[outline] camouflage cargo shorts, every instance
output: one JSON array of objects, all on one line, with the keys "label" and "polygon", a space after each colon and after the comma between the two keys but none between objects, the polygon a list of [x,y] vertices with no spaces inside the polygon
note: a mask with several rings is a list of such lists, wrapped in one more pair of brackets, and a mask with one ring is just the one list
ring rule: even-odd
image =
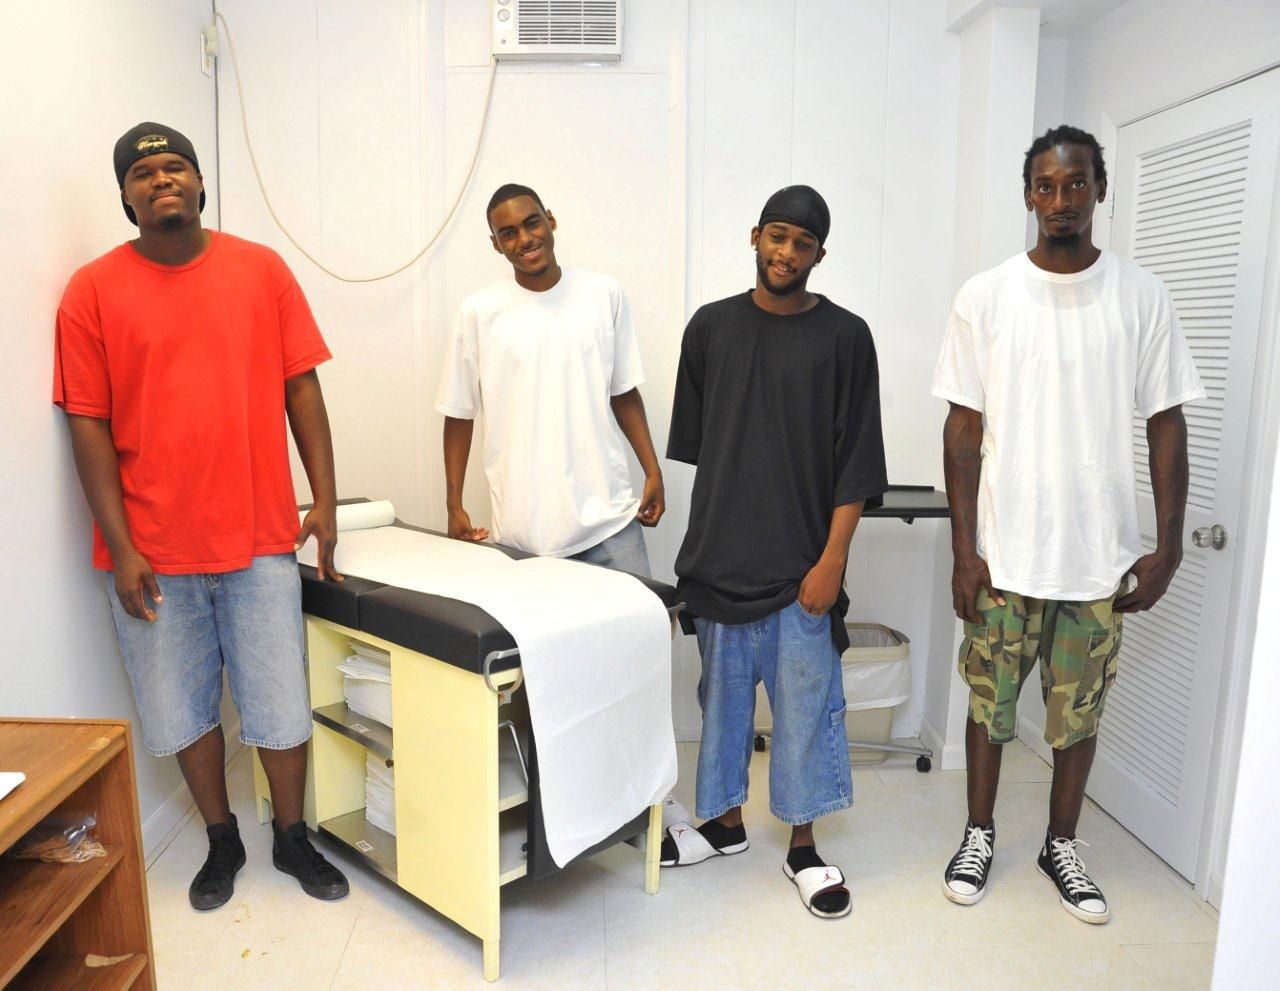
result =
[{"label": "camouflage cargo shorts", "polygon": [[1123,614],[1113,611],[1115,597],[1083,602],[1036,599],[1013,593],[1003,593],[1007,605],[998,607],[983,590],[977,600],[983,623],[965,625],[966,636],[960,648],[959,671],[970,688],[969,717],[986,729],[991,743],[1007,743],[1016,736],[1016,704],[1023,682],[1039,659],[1041,688],[1046,710],[1044,741],[1058,750],[1095,735],[1106,695],[1116,676]]}]

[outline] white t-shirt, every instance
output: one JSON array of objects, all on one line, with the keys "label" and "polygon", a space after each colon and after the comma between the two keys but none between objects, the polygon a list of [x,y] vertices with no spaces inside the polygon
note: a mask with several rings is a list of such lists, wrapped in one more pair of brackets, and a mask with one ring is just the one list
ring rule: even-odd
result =
[{"label": "white t-shirt", "polygon": [[625,296],[611,277],[564,267],[558,284],[543,293],[527,290],[508,277],[469,295],[461,304],[449,341],[435,409],[448,416],[471,420],[484,410],[484,467],[491,494],[493,535],[498,541],[539,555],[570,556],[591,547],[625,528],[640,507],[632,488],[623,437],[611,410],[610,398],[628,392],[645,381]]},{"label": "white t-shirt", "polygon": [[1039,598],[1081,602],[1110,596],[1143,549],[1138,526],[1132,421],[1134,407],[1142,417],[1205,396],[1170,295],[1159,278],[1126,259],[1105,250],[1093,265],[1078,274],[1055,274],[1037,268],[1024,253],[970,279],[957,295],[934,377],[932,394],[983,413],[982,461],[977,506],[977,543],[997,588]]}]

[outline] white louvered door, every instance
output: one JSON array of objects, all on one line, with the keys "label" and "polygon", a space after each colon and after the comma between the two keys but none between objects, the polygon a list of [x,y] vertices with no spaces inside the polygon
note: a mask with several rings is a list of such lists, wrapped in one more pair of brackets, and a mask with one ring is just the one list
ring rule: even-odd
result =
[{"label": "white louvered door", "polygon": [[[1190,484],[1182,565],[1167,595],[1152,611],[1126,616],[1118,677],[1108,697],[1089,795],[1184,876],[1194,881],[1218,702],[1243,484],[1243,463],[1261,311],[1262,291],[1280,136],[1280,73],[1279,69],[1226,88],[1120,129],[1114,184],[1115,205],[1112,248],[1160,276],[1168,285],[1209,398],[1184,407],[1189,433]],[[1154,549],[1155,528],[1144,421],[1136,417],[1133,427],[1138,467],[1140,517],[1146,549]],[[1228,542],[1220,549],[1194,546],[1192,531],[1217,524],[1225,527]]]}]

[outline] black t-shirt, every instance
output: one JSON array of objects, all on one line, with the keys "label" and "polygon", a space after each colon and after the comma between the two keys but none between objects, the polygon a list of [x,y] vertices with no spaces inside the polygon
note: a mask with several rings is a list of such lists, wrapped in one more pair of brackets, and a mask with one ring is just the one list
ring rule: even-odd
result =
[{"label": "black t-shirt", "polygon": [[[825,549],[834,507],[864,501],[876,506],[887,486],[880,415],[877,359],[870,330],[864,320],[822,297],[808,312],[784,316],[767,313],[756,305],[748,292],[702,306],[689,321],[683,340],[666,457],[697,466],[688,528],[675,564],[681,594],[690,614],[733,625],[758,620],[795,602],[801,582]],[[833,640],[842,652],[849,644],[843,622],[850,601],[842,587],[832,611]]]}]

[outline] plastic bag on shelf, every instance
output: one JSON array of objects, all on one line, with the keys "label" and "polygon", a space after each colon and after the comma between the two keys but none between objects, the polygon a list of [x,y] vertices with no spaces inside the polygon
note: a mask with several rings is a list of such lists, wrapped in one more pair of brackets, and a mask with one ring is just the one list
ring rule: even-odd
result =
[{"label": "plastic bag on shelf", "polygon": [[96,823],[96,814],[78,815],[61,815],[48,817],[36,825],[15,844],[10,853],[16,859],[27,859],[55,863],[79,863],[98,857],[107,856],[107,851],[91,832]]}]

